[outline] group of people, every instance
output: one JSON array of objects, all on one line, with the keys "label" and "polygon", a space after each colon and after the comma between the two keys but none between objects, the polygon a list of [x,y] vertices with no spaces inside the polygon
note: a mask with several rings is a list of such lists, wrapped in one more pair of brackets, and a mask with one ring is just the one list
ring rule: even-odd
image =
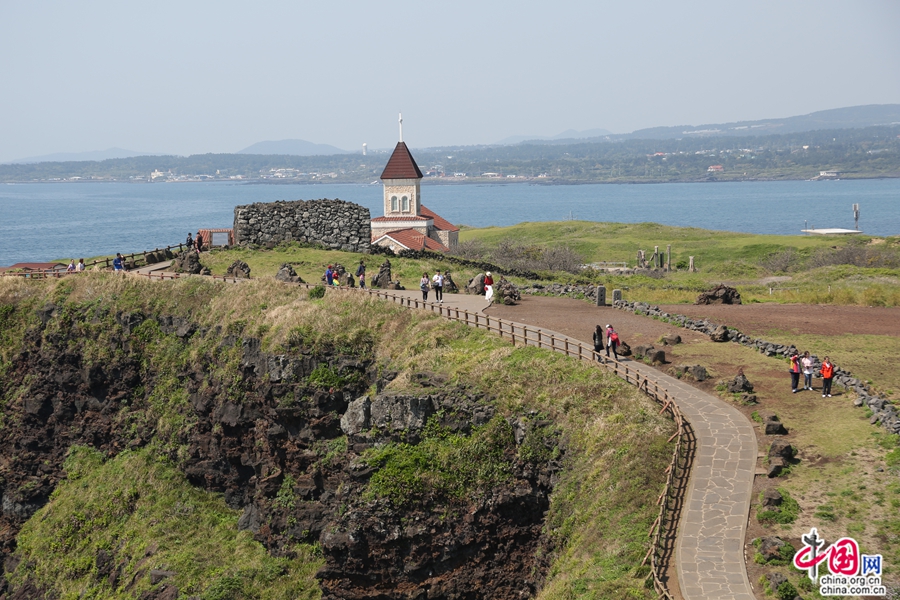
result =
[{"label": "group of people", "polygon": [[420,287],[423,297],[423,301],[427,301],[428,297],[429,289],[433,289],[435,293],[435,298],[438,303],[443,303],[443,290],[445,277],[449,276],[449,271],[446,271],[442,274],[438,269],[430,279],[428,272],[423,272],[422,277],[420,280]]},{"label": "group of people", "polygon": [[[799,385],[801,373],[804,378],[803,390],[813,391],[812,383],[812,379],[816,369],[816,362],[809,352],[805,351],[802,356],[798,352],[794,351],[790,357],[790,369],[792,393],[796,393],[801,390]],[[819,374],[823,377],[822,393],[822,397],[832,397],[831,393],[835,367],[828,356],[825,356],[819,368]]]},{"label": "group of people", "polygon": [[198,253],[202,252],[204,240],[202,235],[199,229],[194,239],[189,231],[187,236],[186,243],[187,247],[195,249]]},{"label": "group of people", "polygon": [[[329,286],[340,286],[339,273],[336,272],[333,265],[329,264],[327,267],[324,275],[326,284]],[[361,259],[354,275],[358,278],[359,287],[365,290],[366,286],[365,278],[366,276],[366,267],[364,261]]]},{"label": "group of people", "polygon": [[[620,342],[619,337],[611,324],[606,324],[606,342],[605,346],[607,359],[610,355],[611,351],[616,361],[619,360],[617,349]],[[604,346],[604,332],[601,325],[597,324],[593,336],[594,349],[597,354],[598,362],[600,359],[600,354],[603,350]]]},{"label": "group of people", "polygon": [[84,260],[82,257],[77,264],[75,262],[73,258],[67,267],[67,272],[83,272],[85,269],[85,265]]}]

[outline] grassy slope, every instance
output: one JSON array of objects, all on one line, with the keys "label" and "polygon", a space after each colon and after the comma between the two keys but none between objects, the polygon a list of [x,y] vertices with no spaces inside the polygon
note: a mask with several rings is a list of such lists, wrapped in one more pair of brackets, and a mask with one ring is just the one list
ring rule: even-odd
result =
[{"label": "grassy slope", "polygon": [[[298,289],[269,280],[230,285],[195,279],[158,283],[91,273],[83,277],[43,283],[0,279],[0,297],[5,333],[0,345],[1,371],[18,345],[25,328],[36,324],[35,309],[51,299],[73,315],[85,308],[190,316],[197,323],[263,337],[263,348],[282,352],[289,338],[300,336],[310,345],[326,344],[350,349],[370,342],[376,359],[401,371],[392,388],[410,387],[410,373],[423,370],[445,373],[453,383],[471,385],[492,395],[502,414],[534,409],[558,422],[571,450],[548,517],[548,528],[560,547],[542,598],[566,598],[589,593],[597,597],[653,597],[636,566],[646,550],[646,533],[656,514],[655,499],[662,485],[671,447],[665,444],[673,425],[656,414],[655,407],[636,391],[591,366],[531,348],[513,348],[497,338],[430,315],[419,314],[351,293],[329,293],[323,300],[311,301]],[[236,532],[237,516],[216,499],[185,488],[177,473],[152,461],[156,449],[181,451],[173,434],[192,425],[172,410],[185,400],[176,394],[151,393],[149,415],[165,435],[146,454],[126,455],[102,464],[88,452],[72,458],[82,476],[60,487],[54,501],[30,520],[21,540],[22,566],[40,554],[42,565],[71,565],[72,570],[41,570],[40,580],[73,598],[88,587],[81,578],[96,549],[133,530],[136,552],[154,543],[164,549],[173,532],[167,525],[151,524],[154,512],[190,496],[192,504],[203,507],[217,530],[197,535],[216,536],[241,551],[236,555],[250,557],[245,571],[227,552],[211,556],[199,544],[197,550],[207,562],[174,552],[152,566],[198,564],[196,571],[184,567],[187,586],[211,596],[217,585],[238,585],[265,592],[240,594],[233,597],[279,597],[282,589],[311,590],[317,560],[312,549],[305,550],[308,564],[282,566],[293,574],[283,587],[254,587],[272,572],[256,546]],[[216,346],[214,338],[183,343],[151,329],[140,331],[150,365],[159,370],[158,388],[174,390],[180,365],[209,359]],[[72,510],[92,513],[90,523],[111,523],[88,542],[50,547],[41,521],[51,515],[66,520]],[[151,519],[143,525],[115,515],[115,500],[156,480],[164,480],[171,493],[138,493],[140,510]],[[102,321],[84,332],[97,337],[92,360],[103,360],[103,328],[113,326]],[[226,375],[234,366],[234,357],[215,355],[212,363]],[[84,481],[99,481],[95,496],[80,498]],[[130,578],[139,559],[135,553],[125,574]],[[0,414],[16,392],[0,400]],[[65,319],[54,319],[50,328],[65,326]],[[100,597],[131,597],[123,592]],[[176,518],[171,526],[184,527]],[[133,416],[121,415],[125,424]]]}]

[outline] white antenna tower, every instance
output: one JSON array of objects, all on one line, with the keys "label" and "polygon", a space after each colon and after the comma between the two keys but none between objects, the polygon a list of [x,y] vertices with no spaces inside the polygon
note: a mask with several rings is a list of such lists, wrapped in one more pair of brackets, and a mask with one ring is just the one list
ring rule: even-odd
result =
[{"label": "white antenna tower", "polygon": [[403,123],[402,117],[402,113],[399,113],[399,141],[403,143],[402,128],[402,121]]},{"label": "white antenna tower", "polygon": [[363,153],[362,151],[364,157],[365,156],[367,155],[367,143],[363,143],[362,145]]}]

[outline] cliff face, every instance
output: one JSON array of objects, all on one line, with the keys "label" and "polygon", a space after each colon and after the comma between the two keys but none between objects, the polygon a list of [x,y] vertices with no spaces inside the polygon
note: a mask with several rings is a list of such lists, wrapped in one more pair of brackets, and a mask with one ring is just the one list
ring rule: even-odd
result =
[{"label": "cliff face", "polygon": [[[63,461],[72,445],[94,447],[110,458],[127,449],[144,449],[168,458],[196,486],[222,494],[229,506],[242,511],[238,527],[247,530],[275,556],[295,556],[296,543],[318,543],[326,565],[317,574],[324,598],[519,598],[532,596],[542,581],[552,546],[540,532],[559,467],[559,449],[550,424],[531,418],[501,418],[481,394],[445,383],[439,375],[419,374],[415,390],[401,394],[383,392],[394,374],[375,361],[364,340],[352,348],[307,348],[299,337],[282,355],[263,352],[258,339],[218,328],[204,329],[183,318],[135,313],[110,313],[95,305],[75,310],[50,304],[38,312],[40,325],[28,329],[0,384],[0,398],[5,399],[0,430],[0,563],[8,574],[23,567],[15,542],[22,525],[47,502],[63,476]],[[93,557],[95,577],[108,579],[121,597],[128,597],[126,582],[144,574],[131,568],[137,558],[113,549],[98,549]],[[43,581],[28,580],[14,587],[0,576],[0,599],[55,597]],[[141,598],[174,597],[174,584],[157,579]]]}]

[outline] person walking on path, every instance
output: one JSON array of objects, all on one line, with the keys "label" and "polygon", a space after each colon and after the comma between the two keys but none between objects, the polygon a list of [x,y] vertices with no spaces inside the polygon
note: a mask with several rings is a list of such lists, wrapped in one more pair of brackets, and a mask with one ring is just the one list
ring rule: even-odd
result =
[{"label": "person walking on path", "polygon": [[188,251],[192,250],[194,247],[194,241],[191,232],[189,232],[185,243]]},{"label": "person walking on path", "polygon": [[124,260],[121,254],[117,253],[116,257],[113,261],[113,265],[114,273],[118,275],[124,273]]},{"label": "person walking on path", "polygon": [[334,280],[334,274],[332,265],[328,265],[325,274],[325,281],[328,286],[333,286]]},{"label": "person walking on path", "polygon": [[829,357],[825,356],[820,370],[823,380],[822,397],[832,397],[831,391],[832,385],[832,381],[834,374],[834,366]]},{"label": "person walking on path", "polygon": [[812,384],[813,366],[814,362],[807,350],[801,360],[802,370],[804,377],[804,390],[813,390]]},{"label": "person walking on path", "polygon": [[196,247],[198,254],[202,252],[203,244],[203,239],[202,235],[199,230],[196,235],[195,241]]},{"label": "person walking on path", "polygon": [[490,272],[486,272],[484,279],[485,293],[485,298],[488,302],[489,307],[493,302],[493,286],[494,282]]},{"label": "person walking on path", "polygon": [[427,301],[428,297],[428,293],[430,281],[427,273],[423,273],[422,277],[420,281],[420,289],[422,293],[422,297],[423,301]]},{"label": "person walking on path", "polygon": [[594,350],[597,356],[597,360],[600,361],[601,360],[600,356],[603,350],[603,331],[601,325],[597,324],[595,330],[593,334],[593,340]]},{"label": "person walking on path", "polygon": [[442,303],[443,280],[443,276],[439,270],[437,270],[432,279],[433,287],[435,291],[435,298],[438,303]]},{"label": "person walking on path", "polygon": [[366,268],[363,260],[361,259],[355,273],[356,277],[359,279],[360,287],[363,288],[365,287],[364,283]]},{"label": "person walking on path", "polygon": [[795,350],[790,357],[790,367],[791,381],[792,393],[797,393],[799,386],[800,364],[800,357]]},{"label": "person walking on path", "polygon": [[75,259],[71,259],[69,265],[68,265],[66,270],[71,273],[76,271],[76,266],[74,260]]},{"label": "person walking on path", "polygon": [[619,337],[613,328],[611,324],[607,324],[606,329],[607,338],[606,353],[607,358],[609,357],[611,349],[616,361],[619,360],[617,352],[617,348],[619,344]]},{"label": "person walking on path", "polygon": [[81,258],[76,266],[76,271],[79,272],[84,272],[86,267],[85,266],[84,260],[85,259]]}]

